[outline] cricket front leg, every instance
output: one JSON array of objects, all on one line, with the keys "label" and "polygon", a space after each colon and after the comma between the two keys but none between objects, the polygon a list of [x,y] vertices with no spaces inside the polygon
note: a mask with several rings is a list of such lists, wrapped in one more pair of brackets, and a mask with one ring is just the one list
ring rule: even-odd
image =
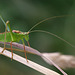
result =
[{"label": "cricket front leg", "polygon": [[24,48],[25,58],[26,56],[26,61],[28,62],[26,53],[25,46],[24,40],[22,39],[23,44]]},{"label": "cricket front leg", "polygon": [[28,62],[26,52],[25,48],[25,44],[23,44],[24,46],[24,51],[26,59],[27,63]]},{"label": "cricket front leg", "polygon": [[29,41],[27,41],[29,48],[30,46]]}]

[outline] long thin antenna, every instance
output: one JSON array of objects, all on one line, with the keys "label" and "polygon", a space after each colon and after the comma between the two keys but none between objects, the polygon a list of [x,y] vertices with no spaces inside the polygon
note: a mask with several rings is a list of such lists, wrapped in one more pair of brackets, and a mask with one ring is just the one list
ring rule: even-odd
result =
[{"label": "long thin antenna", "polygon": [[42,30],[32,30],[34,31],[30,31],[29,33],[36,32],[43,32],[54,36],[63,41],[72,47],[75,48],[75,46],[70,43],[62,38],[50,32]]},{"label": "long thin antenna", "polygon": [[55,16],[47,18],[35,24],[28,32],[29,32],[38,25],[45,21],[49,20],[50,19],[58,18],[68,16],[75,16],[73,15],[64,15],[60,16]]},{"label": "long thin antenna", "polygon": [[[4,24],[6,28],[6,23],[2,17],[0,15],[0,18]],[[8,27],[7,25],[7,30],[10,31]]]},{"label": "long thin antenna", "polygon": [[6,26],[6,24],[3,18],[0,16],[1,19],[5,26]]}]

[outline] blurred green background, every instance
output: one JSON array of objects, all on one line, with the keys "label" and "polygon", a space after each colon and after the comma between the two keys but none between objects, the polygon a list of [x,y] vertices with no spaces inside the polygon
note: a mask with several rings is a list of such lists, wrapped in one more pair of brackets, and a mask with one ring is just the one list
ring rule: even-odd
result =
[{"label": "blurred green background", "polygon": [[[3,17],[5,21],[9,20],[11,25],[11,28],[15,30],[20,30],[24,32],[28,31],[30,28],[38,22],[49,17],[55,16],[68,15],[75,15],[75,0],[0,0],[0,15]],[[36,49],[40,51],[41,52],[60,52],[67,55],[75,55],[75,48],[73,48],[64,42],[51,35],[47,35],[49,34],[35,32],[30,34],[30,40],[29,40],[31,47]],[[68,17],[58,18],[52,19],[44,22],[39,25],[32,30],[34,30],[36,29],[48,31],[53,33],[63,38],[68,41],[72,44],[75,45],[75,16],[66,16]],[[0,55],[0,75],[32,75],[42,75],[42,74],[28,67],[13,60],[11,63],[11,59],[6,57],[2,55]],[[56,68],[47,64],[39,57],[35,55],[29,54],[27,54],[28,58],[29,59],[35,62],[56,71],[60,73]],[[66,69],[65,72],[66,72],[70,75],[74,75],[75,73],[75,69]],[[5,29],[4,25],[0,19],[0,34],[2,31],[3,33]],[[24,53],[16,52],[16,53],[22,55],[20,56],[24,56]],[[0,46],[4,46],[2,45],[0,44]],[[20,43],[22,43],[21,41]]]}]

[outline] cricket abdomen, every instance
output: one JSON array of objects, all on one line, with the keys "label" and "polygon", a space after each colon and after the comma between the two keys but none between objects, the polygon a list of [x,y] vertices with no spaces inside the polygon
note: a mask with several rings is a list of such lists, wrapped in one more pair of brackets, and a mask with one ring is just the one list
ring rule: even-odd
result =
[{"label": "cricket abdomen", "polygon": [[[6,41],[5,42],[11,42],[11,37],[10,32],[7,32],[6,35]],[[0,33],[0,41],[4,42],[5,39],[5,33]]]}]

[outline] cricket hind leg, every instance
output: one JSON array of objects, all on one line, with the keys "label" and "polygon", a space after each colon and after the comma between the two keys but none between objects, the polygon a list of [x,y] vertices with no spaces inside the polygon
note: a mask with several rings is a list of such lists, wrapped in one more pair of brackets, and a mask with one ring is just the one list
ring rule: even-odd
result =
[{"label": "cricket hind leg", "polygon": [[13,59],[13,55],[12,44],[12,40],[10,44],[11,48],[11,55],[12,53],[11,61]]},{"label": "cricket hind leg", "polygon": [[6,23],[5,34],[4,44],[4,48],[0,54],[2,54],[4,52],[6,44],[5,41],[6,43],[6,36],[7,28],[8,20]]},{"label": "cricket hind leg", "polygon": [[[22,52],[24,52],[24,50],[12,48],[12,50]],[[6,48],[4,49],[11,50],[11,48],[10,48]]]}]

